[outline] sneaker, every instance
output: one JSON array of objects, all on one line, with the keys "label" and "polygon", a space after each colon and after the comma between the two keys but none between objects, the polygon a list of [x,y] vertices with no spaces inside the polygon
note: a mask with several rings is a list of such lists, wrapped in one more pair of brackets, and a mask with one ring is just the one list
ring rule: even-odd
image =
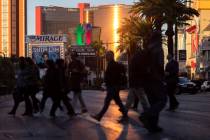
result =
[{"label": "sneaker", "polygon": [[172,107],[170,107],[166,110],[168,111],[172,111],[173,112],[179,107],[179,103],[178,103]]},{"label": "sneaker", "polygon": [[143,123],[144,127],[147,129],[150,127],[148,119],[144,116],[139,116],[139,120]]},{"label": "sneaker", "polygon": [[127,117],[120,117],[122,118],[117,121],[120,123],[128,123],[129,119],[129,117],[125,116]]},{"label": "sneaker", "polygon": [[91,115],[91,117],[98,121],[102,120],[101,119],[98,115]]},{"label": "sneaker", "polygon": [[162,128],[158,126],[154,127],[152,127],[147,130],[151,133],[159,133],[163,131],[163,128]]},{"label": "sneaker", "polygon": [[87,113],[89,111],[86,109],[82,109],[82,113]]},{"label": "sneaker", "polygon": [[13,115],[17,114],[13,111],[12,111],[7,114],[9,115]]},{"label": "sneaker", "polygon": [[28,113],[26,112],[21,115],[23,116],[33,116],[33,114],[32,113]]}]

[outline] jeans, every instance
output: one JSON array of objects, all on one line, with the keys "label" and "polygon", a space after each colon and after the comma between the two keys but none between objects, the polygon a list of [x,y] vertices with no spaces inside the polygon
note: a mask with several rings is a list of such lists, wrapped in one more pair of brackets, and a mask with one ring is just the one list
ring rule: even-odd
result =
[{"label": "jeans", "polygon": [[163,109],[165,106],[167,101],[166,90],[162,82],[158,81],[153,81],[155,82],[150,82],[149,84],[145,86],[145,90],[150,104],[150,107],[146,112],[142,113],[142,116],[146,117],[149,121],[151,126],[157,127],[159,119],[159,114]]},{"label": "jeans", "polygon": [[108,86],[107,89],[107,93],[106,97],[104,101],[104,105],[102,109],[98,115],[96,115],[100,118],[98,119],[101,119],[108,109],[109,106],[112,99],[114,100],[116,104],[120,107],[120,111],[121,111],[124,117],[127,117],[127,111],[123,104],[122,103],[122,102],[119,95],[119,90],[120,92],[119,88],[115,87],[112,87]]},{"label": "jeans", "polygon": [[143,88],[130,88],[129,91],[128,98],[127,96],[126,106],[128,110],[131,106],[133,102],[134,104],[135,97],[137,97],[141,103],[144,110],[145,111],[149,109],[150,105],[145,92]]},{"label": "jeans", "polygon": [[176,88],[176,84],[168,84],[167,87],[167,92],[169,99],[169,109],[173,109],[179,104],[175,96]]},{"label": "jeans", "polygon": [[73,105],[75,108],[77,104],[77,100],[79,100],[82,110],[87,110],[85,103],[83,99],[81,91],[76,92],[78,91],[74,91],[73,100]]}]

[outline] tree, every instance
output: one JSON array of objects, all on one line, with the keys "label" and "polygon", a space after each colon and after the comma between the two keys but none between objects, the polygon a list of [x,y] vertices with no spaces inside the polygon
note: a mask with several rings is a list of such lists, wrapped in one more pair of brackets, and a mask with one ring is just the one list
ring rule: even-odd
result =
[{"label": "tree", "polygon": [[191,2],[188,0],[139,0],[139,2],[136,2],[132,8],[131,12],[135,13],[137,15],[141,18],[144,19],[151,19],[156,28],[156,30],[161,31],[162,25],[166,23],[167,25],[167,29],[166,34],[168,38],[167,40],[168,48],[168,53],[172,55],[173,57],[173,41],[174,31],[174,27],[175,23],[177,26],[183,25],[187,25],[187,21],[191,20],[194,16],[199,16],[199,15],[198,11],[192,8],[185,5],[187,2]]},{"label": "tree", "polygon": [[100,80],[101,78],[101,67],[103,67],[103,63],[102,63],[105,53],[105,47],[103,45],[102,41],[96,41],[91,43],[91,47],[93,47],[95,49],[96,53],[96,82],[97,86],[99,86],[101,82]]},{"label": "tree", "polygon": [[167,28],[166,34],[168,38],[168,43],[167,41],[168,47],[168,52],[173,56],[174,49],[173,44],[174,46],[173,37],[175,34],[174,30],[174,26],[178,26],[188,25],[187,21],[192,20],[193,17],[195,16],[199,16],[199,15],[198,11],[190,7],[186,6],[186,4],[187,0],[164,0],[165,4],[169,6],[164,8],[165,11],[163,12],[165,13],[164,20],[168,27]]},{"label": "tree", "polygon": [[153,30],[152,22],[148,20],[143,20],[136,16],[132,16],[132,17],[125,19],[121,27],[118,32],[119,32],[120,36],[120,44],[118,48],[118,51],[123,52],[123,51],[127,53],[128,54],[128,58],[129,60],[134,53],[135,53],[138,48],[139,44],[140,44],[141,47],[146,47],[148,44],[150,35]]}]

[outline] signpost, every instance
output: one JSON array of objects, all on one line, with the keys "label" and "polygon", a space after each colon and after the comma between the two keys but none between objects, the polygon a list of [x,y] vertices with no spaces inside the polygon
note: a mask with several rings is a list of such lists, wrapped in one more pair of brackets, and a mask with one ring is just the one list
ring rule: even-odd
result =
[{"label": "signpost", "polygon": [[81,56],[93,57],[96,56],[96,50],[90,46],[79,47],[77,46],[73,46],[68,49],[72,52],[77,52],[78,55]]}]

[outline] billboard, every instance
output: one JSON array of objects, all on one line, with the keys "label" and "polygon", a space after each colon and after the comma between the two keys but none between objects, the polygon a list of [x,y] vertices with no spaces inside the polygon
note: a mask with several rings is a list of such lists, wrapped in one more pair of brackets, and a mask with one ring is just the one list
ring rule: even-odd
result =
[{"label": "billboard", "polygon": [[31,47],[32,51],[32,59],[38,64],[44,63],[45,60],[49,59],[55,61],[58,59],[60,59],[60,55],[61,51],[60,46],[33,46]]}]

